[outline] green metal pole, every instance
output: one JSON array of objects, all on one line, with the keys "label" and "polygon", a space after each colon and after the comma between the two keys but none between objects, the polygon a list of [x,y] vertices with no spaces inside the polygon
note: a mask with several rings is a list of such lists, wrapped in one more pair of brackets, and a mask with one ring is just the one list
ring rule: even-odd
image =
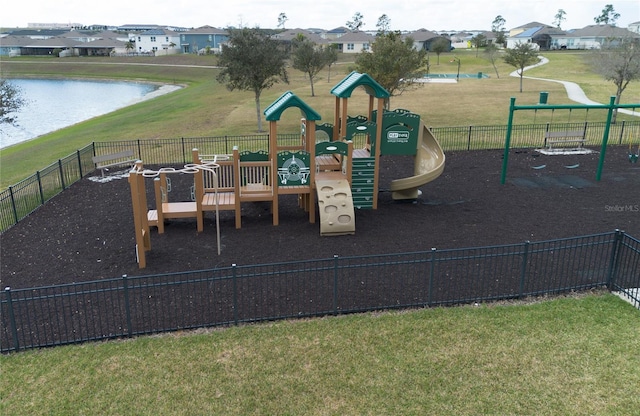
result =
[{"label": "green metal pole", "polygon": [[599,161],[596,176],[596,181],[600,181],[606,153],[608,137],[609,136],[610,126],[615,106],[615,96],[611,96],[608,108],[608,112],[607,119],[604,131]]},{"label": "green metal pole", "polygon": [[508,164],[508,159],[510,147],[511,135],[513,122],[513,118],[515,103],[515,97],[511,97],[510,102],[509,116],[505,141],[505,146],[503,160],[503,164],[501,178],[501,184],[505,184]]}]

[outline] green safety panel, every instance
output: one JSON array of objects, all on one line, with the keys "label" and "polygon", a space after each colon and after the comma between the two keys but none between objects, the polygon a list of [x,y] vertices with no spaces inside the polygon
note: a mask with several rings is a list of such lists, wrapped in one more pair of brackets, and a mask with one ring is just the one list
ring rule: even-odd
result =
[{"label": "green safety panel", "polygon": [[282,187],[291,186],[309,185],[310,171],[310,156],[309,152],[301,150],[295,152],[287,151],[278,152],[277,162],[278,186]]},{"label": "green safety panel", "polygon": [[377,124],[374,122],[366,121],[366,117],[363,121],[352,121],[347,124],[346,133],[346,140],[351,140],[352,142],[355,135],[364,134],[369,135],[369,139],[371,147],[371,156],[375,156],[375,145],[377,129]]},{"label": "green safety panel", "polygon": [[[383,112],[382,131],[382,140],[380,146],[381,155],[415,155],[417,151],[417,143],[420,130],[420,116],[403,109],[397,109],[393,111],[386,110]],[[374,111],[374,118],[378,113]]]},{"label": "green safety panel", "polygon": [[[316,140],[319,141],[325,141],[323,140],[318,140],[318,131],[324,132],[329,137],[329,141],[331,141],[333,137],[333,134],[334,128],[333,124],[327,123],[322,123],[324,124],[316,125]],[[323,134],[320,135],[324,136]]]},{"label": "green safety panel", "polygon": [[334,142],[320,142],[315,145],[315,152],[316,156],[327,154],[340,154],[345,156],[349,156],[348,153],[348,143],[340,141],[336,141]]},{"label": "green safety panel", "polygon": [[269,161],[269,155],[267,151],[261,150],[255,152],[247,151],[243,151],[239,153],[239,157],[240,161],[246,162]]}]

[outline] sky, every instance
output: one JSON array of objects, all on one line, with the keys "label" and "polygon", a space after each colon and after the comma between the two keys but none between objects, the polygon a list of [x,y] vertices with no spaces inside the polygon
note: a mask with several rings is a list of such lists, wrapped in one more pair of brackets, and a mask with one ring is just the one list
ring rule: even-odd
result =
[{"label": "sky", "polygon": [[364,17],[362,30],[376,30],[377,19],[385,13],[389,18],[392,30],[416,30],[422,28],[434,31],[471,30],[491,30],[492,21],[499,15],[505,19],[505,29],[517,27],[534,21],[552,25],[559,9],[565,10],[565,19],[561,27],[566,30],[594,24],[594,18],[600,15],[607,4],[612,4],[616,12],[621,14],[616,26],[625,27],[631,23],[640,21],[640,0],[493,0],[489,1],[475,0],[306,0],[152,0],[117,0],[90,2],[83,0],[54,1],[50,0],[3,1],[0,23],[1,28],[25,27],[30,23],[78,23],[84,25],[103,25],[148,24],[179,26],[193,28],[208,25],[219,28],[234,27],[278,28],[278,16],[283,12],[286,16],[285,28],[314,28],[331,29],[346,25],[358,12]]}]

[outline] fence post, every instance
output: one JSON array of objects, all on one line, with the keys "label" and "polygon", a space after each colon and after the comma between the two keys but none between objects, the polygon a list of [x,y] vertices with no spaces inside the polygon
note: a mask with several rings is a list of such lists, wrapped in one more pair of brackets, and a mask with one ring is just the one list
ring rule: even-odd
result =
[{"label": "fence post", "polygon": [[470,125],[468,129],[468,143],[467,150],[470,150],[471,146],[472,127],[471,125]]},{"label": "fence post", "polygon": [[77,150],[76,152],[78,164],[79,172],[79,179],[80,179],[84,176],[83,173],[81,157],[80,150]]},{"label": "fence post", "polygon": [[237,293],[237,266],[234,262],[234,264],[232,264],[232,271],[233,293],[233,305],[234,323],[237,327],[238,323],[238,314]]},{"label": "fence post", "polygon": [[58,159],[58,164],[60,177],[61,181],[62,189],[65,190],[66,188],[66,184],[65,184],[63,168],[62,161],[61,159]]},{"label": "fence post", "polygon": [[12,207],[14,216],[15,223],[13,224],[17,224],[19,221],[16,203],[14,194],[13,190],[13,186],[9,186],[9,190]]},{"label": "fence post", "polygon": [[42,206],[45,202],[45,200],[43,188],[41,180],[40,171],[36,171],[36,176],[38,184],[39,191],[41,203]]},{"label": "fence post", "polygon": [[524,244],[523,256],[523,260],[521,266],[520,286],[519,291],[519,298],[522,298],[524,290],[525,284],[526,273],[530,241],[526,240]]},{"label": "fence post", "polygon": [[621,145],[622,144],[625,127],[625,120],[623,120],[621,124],[621,126],[619,138],[619,145]]},{"label": "fence post", "polygon": [[338,261],[339,257],[338,255],[334,255],[333,260],[334,258],[333,279],[333,305],[334,315],[338,315],[338,272],[339,268]]},{"label": "fence post", "polygon": [[607,282],[607,288],[611,291],[615,282],[617,276],[618,268],[618,261],[619,257],[618,254],[620,249],[622,238],[624,231],[616,229],[614,233],[614,240],[612,246],[608,271]]},{"label": "fence post", "polygon": [[131,337],[133,333],[132,329],[132,325],[130,307],[130,303],[128,285],[127,274],[122,275],[123,282],[123,286],[125,302],[125,309],[127,329],[128,336]]},{"label": "fence post", "polygon": [[11,291],[10,287],[6,287],[5,292],[7,300],[9,317],[11,328],[11,332],[14,339],[14,347],[17,352],[19,349],[19,343],[17,327],[16,323],[15,318],[12,301]]},{"label": "fence post", "polygon": [[435,271],[436,253],[437,250],[434,246],[431,250],[431,258],[430,273],[428,287],[428,306],[431,307],[432,303],[432,295],[433,283],[435,275]]}]

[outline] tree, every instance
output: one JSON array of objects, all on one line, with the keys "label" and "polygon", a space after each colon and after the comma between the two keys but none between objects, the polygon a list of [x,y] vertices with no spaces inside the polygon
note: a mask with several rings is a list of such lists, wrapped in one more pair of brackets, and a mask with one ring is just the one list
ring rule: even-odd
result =
[{"label": "tree", "polygon": [[497,60],[499,56],[500,52],[498,48],[498,47],[493,44],[488,44],[483,53],[484,57],[489,61],[490,61],[493,67],[496,74],[496,77],[499,78],[499,74],[497,66]]},{"label": "tree", "polygon": [[505,27],[506,21],[500,14],[492,21],[492,31],[496,36],[496,42],[504,47],[506,43]]},{"label": "tree", "polygon": [[538,50],[530,43],[524,43],[520,42],[513,48],[506,50],[504,58],[503,58],[506,63],[515,67],[520,79],[520,92],[523,92],[523,78],[524,70],[526,67],[538,62]]},{"label": "tree", "polygon": [[385,14],[384,14],[379,17],[376,27],[378,28],[378,33],[384,34],[388,32],[390,29],[390,18]]},{"label": "tree", "polygon": [[[413,47],[414,41],[410,36],[402,40],[401,33],[396,31],[378,35],[371,46],[371,51],[366,51],[358,54],[355,61],[357,70],[362,73],[367,73],[389,92],[391,96],[401,95],[404,91],[415,87],[416,74],[425,64],[427,52],[423,50],[418,50]],[[385,106],[389,106],[388,100]]]},{"label": "tree", "polygon": [[331,66],[338,61],[338,55],[337,46],[334,44],[330,44],[323,48],[325,55],[325,60],[327,64],[328,70],[328,75],[327,82],[331,82]]},{"label": "tree", "polygon": [[0,79],[0,124],[16,124],[16,115],[14,115],[25,103],[21,95],[21,90],[5,79]]},{"label": "tree", "polygon": [[279,14],[278,19],[278,27],[279,27],[284,30],[285,28],[285,24],[288,19],[288,18],[284,12],[283,12]]},{"label": "tree", "polygon": [[434,41],[433,42],[430,47],[430,50],[435,53],[436,53],[437,57],[437,65],[439,65],[440,54],[444,52],[446,52],[450,51],[450,44],[448,40],[444,38],[440,37]]},{"label": "tree", "polygon": [[135,47],[135,43],[130,40],[125,43],[125,49],[127,53],[130,53]]},{"label": "tree", "polygon": [[[603,44],[599,50],[594,50],[590,57],[590,65],[594,71],[602,76],[606,80],[611,81],[616,85],[615,103],[619,104],[623,92],[631,81],[640,80],[640,40],[637,38],[624,38],[613,41],[609,41]],[[617,110],[612,120],[615,124]]]},{"label": "tree", "polygon": [[617,20],[620,16],[620,13],[615,12],[614,8],[612,4],[607,4],[603,9],[600,15],[594,18],[595,23],[601,25],[599,24],[610,25],[615,26]]},{"label": "tree", "polygon": [[561,28],[562,23],[566,20],[566,13],[563,9],[559,9],[554,17],[554,23],[558,29],[562,29]]},{"label": "tree", "polygon": [[230,91],[237,89],[254,92],[255,98],[258,131],[262,131],[262,120],[260,108],[260,98],[262,91],[269,88],[279,81],[288,82],[288,77],[285,67],[287,54],[280,44],[258,29],[241,28],[243,29],[229,29],[228,44],[223,44],[219,58],[219,65],[223,68],[217,77],[218,81],[225,84]]},{"label": "tree", "polygon": [[328,63],[328,55],[323,48],[303,36],[293,39],[292,67],[303,72],[309,77],[311,88],[311,97],[315,96],[314,89],[314,80],[318,74]]},{"label": "tree", "polygon": [[363,16],[360,12],[356,12],[353,17],[352,21],[348,21],[346,24],[349,29],[353,31],[358,31],[364,24],[363,20]]},{"label": "tree", "polygon": [[476,57],[478,57],[478,54],[479,48],[486,45],[486,38],[487,37],[482,34],[475,35],[477,36],[472,37],[471,41],[472,45],[476,48]]}]

